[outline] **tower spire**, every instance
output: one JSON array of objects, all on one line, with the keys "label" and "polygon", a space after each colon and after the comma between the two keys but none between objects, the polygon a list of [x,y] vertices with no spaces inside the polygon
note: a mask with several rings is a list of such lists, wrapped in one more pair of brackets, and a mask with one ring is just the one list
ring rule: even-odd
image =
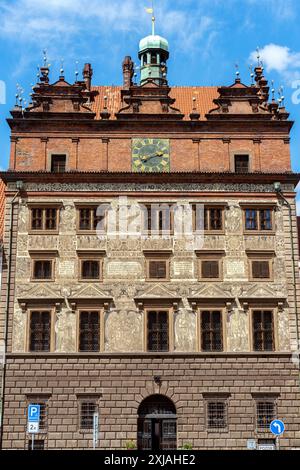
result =
[{"label": "tower spire", "polygon": [[155,24],[154,7],[154,1],[152,0],[151,3],[151,8],[146,8],[146,12],[152,15],[151,22],[152,20],[152,36],[156,35],[155,34]]}]

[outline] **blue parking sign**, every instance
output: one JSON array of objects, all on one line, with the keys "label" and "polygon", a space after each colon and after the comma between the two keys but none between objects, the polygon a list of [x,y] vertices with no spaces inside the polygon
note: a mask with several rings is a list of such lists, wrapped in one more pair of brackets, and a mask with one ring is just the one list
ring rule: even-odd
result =
[{"label": "blue parking sign", "polygon": [[40,405],[36,404],[31,404],[29,405],[28,406],[28,422],[39,422],[40,418]]}]

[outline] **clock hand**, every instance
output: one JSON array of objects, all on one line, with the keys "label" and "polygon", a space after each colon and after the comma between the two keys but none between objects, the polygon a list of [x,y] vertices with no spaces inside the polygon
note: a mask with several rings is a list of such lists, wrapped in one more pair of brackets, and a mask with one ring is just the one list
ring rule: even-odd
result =
[{"label": "clock hand", "polygon": [[157,152],[156,154],[148,156],[144,156],[140,159],[144,162],[145,162],[153,158],[157,157],[161,157],[163,156],[163,152]]}]

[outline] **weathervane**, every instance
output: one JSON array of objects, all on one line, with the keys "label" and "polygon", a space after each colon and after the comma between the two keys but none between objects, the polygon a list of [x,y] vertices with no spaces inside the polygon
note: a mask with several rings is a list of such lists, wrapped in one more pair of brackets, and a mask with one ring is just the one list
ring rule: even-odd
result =
[{"label": "weathervane", "polygon": [[282,104],[282,107],[284,107],[284,103],[285,97],[283,94],[283,91],[284,89],[282,85],[279,88],[278,93],[279,97],[278,101],[281,106]]},{"label": "weathervane", "polygon": [[154,8],[154,4],[153,0],[152,0],[151,4],[151,8],[146,8],[146,12],[152,15],[152,34],[154,37],[155,33],[155,23]]},{"label": "weathervane", "polygon": [[62,76],[64,76],[64,61],[62,58],[61,60],[60,63],[61,61],[60,74]]},{"label": "weathervane", "polygon": [[271,89],[272,97],[272,101],[275,101],[275,91],[274,84],[274,80],[271,81],[272,87],[272,91]]},{"label": "weathervane", "polygon": [[44,58],[43,56],[44,63],[44,67],[47,67],[47,61],[48,63],[47,56],[47,51],[45,48],[43,51]]},{"label": "weathervane", "polygon": [[254,84],[254,77],[253,68],[253,64],[250,64],[249,68],[250,72],[251,84],[252,87]]},{"label": "weathervane", "polygon": [[75,82],[79,81],[78,80],[79,71],[78,70],[78,61],[76,61],[75,74]]},{"label": "weathervane", "polygon": [[240,73],[238,64],[235,64],[236,72],[236,78],[238,81],[240,77]]},{"label": "weathervane", "polygon": [[262,66],[261,65],[260,56],[261,58],[260,54],[260,50],[258,46],[256,49],[257,55],[258,67]]}]

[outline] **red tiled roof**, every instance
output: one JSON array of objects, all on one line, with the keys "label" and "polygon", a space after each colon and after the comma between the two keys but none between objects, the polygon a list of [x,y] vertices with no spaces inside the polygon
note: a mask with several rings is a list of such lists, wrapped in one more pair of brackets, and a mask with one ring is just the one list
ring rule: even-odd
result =
[{"label": "red tiled roof", "polygon": [[[216,108],[216,105],[212,101],[219,96],[217,89],[217,87],[203,87],[195,86],[191,87],[175,86],[171,88],[170,96],[176,100],[173,106],[181,111],[185,115],[185,119],[189,119],[189,114],[191,113],[193,105],[193,97],[196,98],[197,109],[200,114],[200,120],[206,120],[205,115],[212,109]],[[107,96],[107,105],[108,109],[111,114],[111,118],[115,119],[114,115],[121,107],[121,86],[95,86],[91,89],[98,92],[98,94],[95,98],[95,100],[92,104],[92,111],[96,113],[97,120],[100,118],[100,113],[104,106],[104,96]]]},{"label": "red tiled roof", "polygon": [[1,241],[3,237],[4,223],[4,219],[5,201],[5,195],[4,190],[5,192],[5,186],[4,182],[0,179],[0,239]]}]

